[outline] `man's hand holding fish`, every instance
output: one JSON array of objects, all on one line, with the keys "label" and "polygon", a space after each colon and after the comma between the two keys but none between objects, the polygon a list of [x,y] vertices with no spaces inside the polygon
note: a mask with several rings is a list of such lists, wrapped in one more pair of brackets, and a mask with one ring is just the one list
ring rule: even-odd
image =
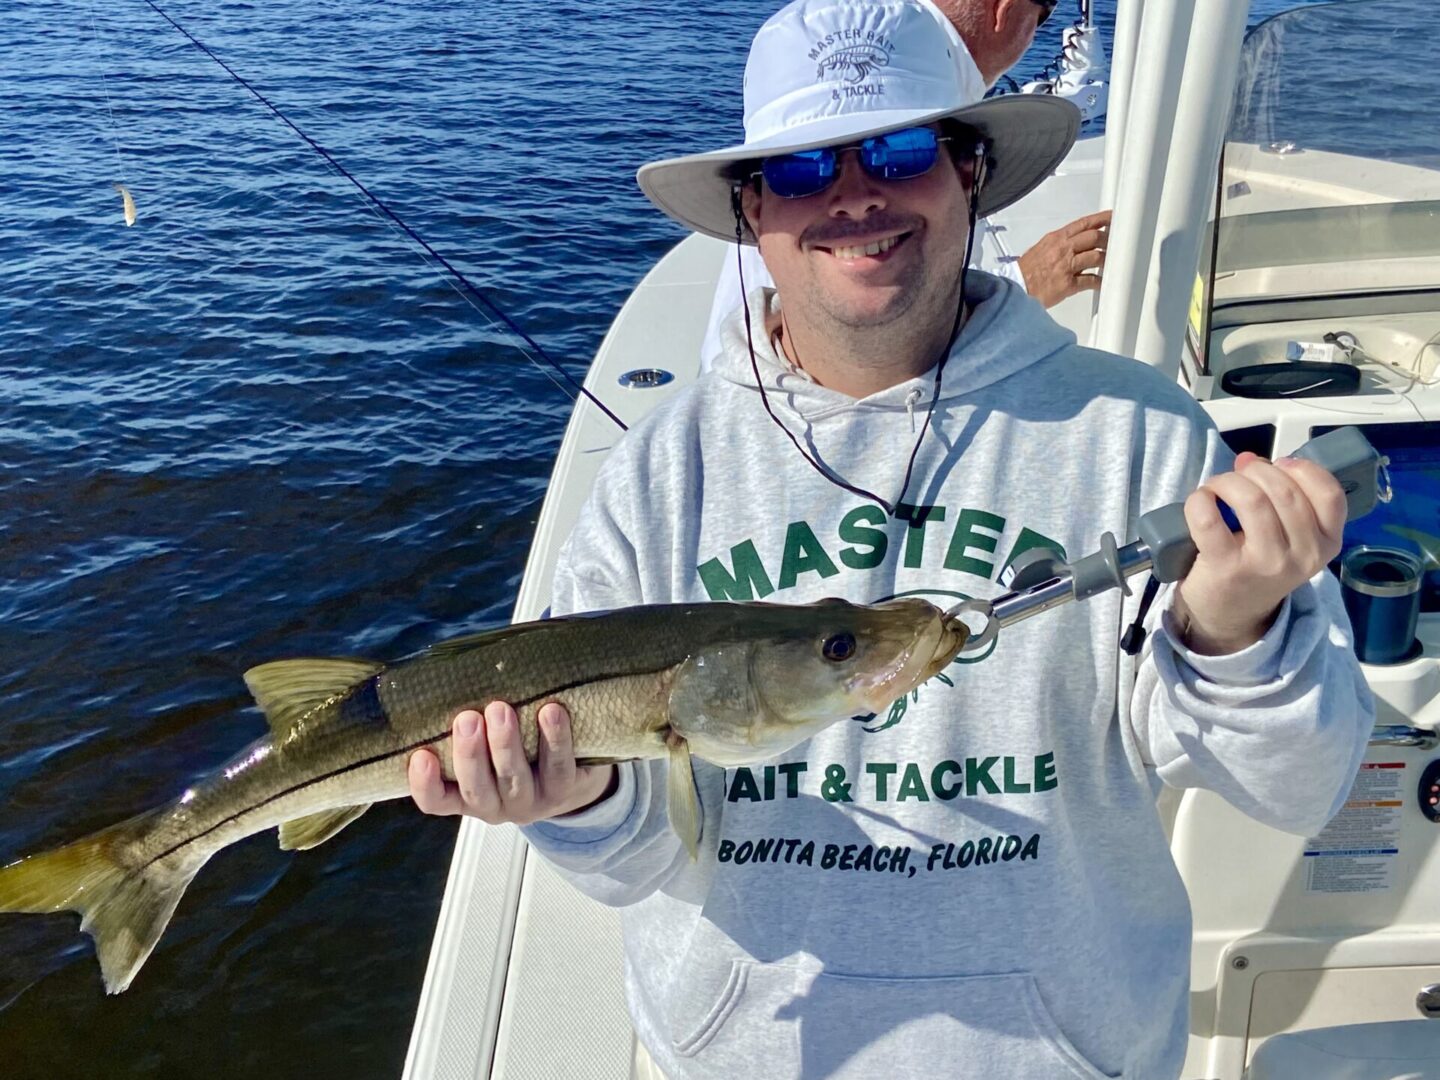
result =
[{"label": "man's hand holding fish", "polygon": [[618,781],[614,764],[583,766],[576,764],[570,717],[561,704],[549,703],[538,712],[539,741],[538,760],[532,764],[525,754],[518,713],[506,702],[491,702],[482,714],[474,709],[461,712],[455,719],[452,733],[453,781],[446,781],[438,756],[429,751],[418,751],[409,762],[409,783],[417,806],[426,813],[442,815],[467,814],[493,824],[504,822],[526,824],[582,809],[613,793]]}]

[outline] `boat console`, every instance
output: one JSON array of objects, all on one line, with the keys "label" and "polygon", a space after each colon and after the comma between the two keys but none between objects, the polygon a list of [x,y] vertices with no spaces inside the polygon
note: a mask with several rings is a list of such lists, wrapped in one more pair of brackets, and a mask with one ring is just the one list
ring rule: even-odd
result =
[{"label": "boat console", "polygon": [[[1224,264],[1213,280],[1206,350],[1200,351],[1194,332],[1181,374],[1235,448],[1278,457],[1328,429],[1354,423],[1387,459],[1393,499],[1347,529],[1336,565],[1366,676],[1377,701],[1377,729],[1344,809],[1319,835],[1301,839],[1259,826],[1207,792],[1187,792],[1175,808],[1171,847],[1191,895],[1194,917],[1191,1053],[1184,1076],[1372,1080],[1440,1077],[1440,882],[1437,823],[1440,802],[1440,515],[1440,289],[1418,287],[1420,276],[1440,283],[1440,261],[1409,250],[1404,260],[1350,264],[1349,289],[1323,290],[1335,273],[1328,253],[1288,245],[1292,266],[1265,268],[1261,245],[1250,244],[1245,267]],[[1236,227],[1264,234],[1270,223],[1244,220]]]}]

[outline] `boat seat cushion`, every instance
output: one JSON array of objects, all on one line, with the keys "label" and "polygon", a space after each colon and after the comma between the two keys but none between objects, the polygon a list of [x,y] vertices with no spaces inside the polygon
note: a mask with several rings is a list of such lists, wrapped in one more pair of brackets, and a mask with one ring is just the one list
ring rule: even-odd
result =
[{"label": "boat seat cushion", "polygon": [[1250,1080],[1440,1080],[1440,1021],[1417,1020],[1337,1026],[1282,1034],[1268,1039],[1256,1053],[1244,1077]]}]

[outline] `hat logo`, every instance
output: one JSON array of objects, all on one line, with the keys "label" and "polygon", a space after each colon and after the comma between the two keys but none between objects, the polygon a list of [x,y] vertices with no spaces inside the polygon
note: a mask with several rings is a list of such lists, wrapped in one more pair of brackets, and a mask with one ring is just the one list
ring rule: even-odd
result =
[{"label": "hat logo", "polygon": [[825,57],[820,61],[817,72],[817,81],[823,81],[828,76],[839,76],[847,84],[854,85],[862,82],[878,69],[888,66],[890,59],[889,53],[879,46],[865,44],[852,46],[839,50]]}]

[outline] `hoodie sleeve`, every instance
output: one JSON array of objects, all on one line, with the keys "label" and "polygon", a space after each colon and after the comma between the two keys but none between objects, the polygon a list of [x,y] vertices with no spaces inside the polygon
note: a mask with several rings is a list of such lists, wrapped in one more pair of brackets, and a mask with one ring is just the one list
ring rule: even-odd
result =
[{"label": "hoodie sleeve", "polygon": [[[1316,834],[1343,804],[1374,726],[1374,702],[1351,646],[1351,636],[1337,581],[1327,569],[1288,596],[1267,635],[1242,651],[1222,656],[1199,655],[1185,647],[1172,618],[1173,585],[1162,592],[1138,669],[1130,703],[1131,727],[1146,760],[1170,786],[1208,788],[1263,824],[1302,835]],[[1229,453],[1213,429],[1208,435],[1203,476],[1230,468]]]},{"label": "hoodie sleeve", "polygon": [[[522,827],[525,838],[583,892],[601,902],[618,907],[639,901],[660,887],[689,862],[681,841],[670,827],[666,805],[667,762],[661,760],[618,763],[619,785],[611,797],[582,811]],[[556,615],[621,608],[660,600],[643,596],[635,550],[599,492],[605,489],[602,483],[584,509],[558,559],[552,592],[552,611]]]}]

